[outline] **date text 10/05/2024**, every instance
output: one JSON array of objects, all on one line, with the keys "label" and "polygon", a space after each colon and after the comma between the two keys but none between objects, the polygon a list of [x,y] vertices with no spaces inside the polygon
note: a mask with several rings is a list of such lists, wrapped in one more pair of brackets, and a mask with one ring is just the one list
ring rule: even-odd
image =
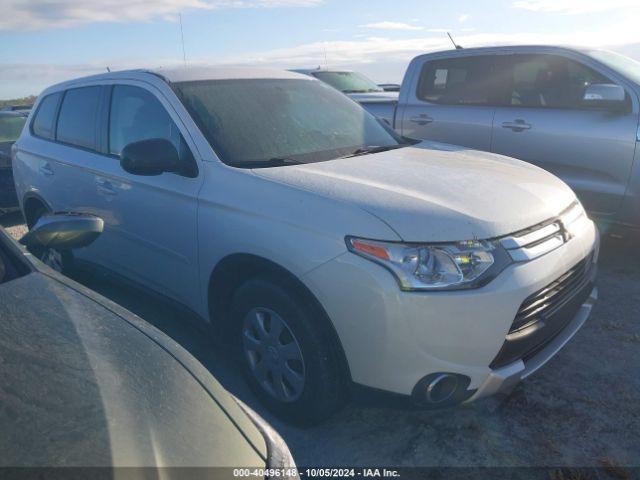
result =
[{"label": "date text 10/05/2024", "polygon": [[233,476],[239,478],[243,477],[278,478],[349,478],[396,478],[401,476],[397,470],[382,468],[303,468],[297,469],[293,468],[275,469],[234,469]]}]

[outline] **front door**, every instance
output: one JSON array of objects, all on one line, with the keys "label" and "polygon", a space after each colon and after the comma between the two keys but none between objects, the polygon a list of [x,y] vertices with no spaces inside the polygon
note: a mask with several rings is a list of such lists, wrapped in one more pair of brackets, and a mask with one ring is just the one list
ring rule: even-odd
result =
[{"label": "front door", "polygon": [[195,167],[193,175],[166,173],[156,176],[139,176],[125,172],[119,164],[120,153],[127,144],[145,139],[162,138],[171,141],[179,152],[181,161],[195,164],[194,151],[178,126],[179,118],[169,115],[170,107],[159,92],[155,93],[139,85],[113,85],[110,96],[106,140],[109,157],[93,175],[94,188],[98,199],[95,212],[105,219],[105,231],[101,237],[99,257],[107,267],[187,305],[198,295],[197,223],[197,196],[202,180]]},{"label": "front door", "polygon": [[625,192],[634,156],[638,123],[638,110],[629,92],[628,107],[623,111],[587,109],[582,102],[586,85],[601,83],[616,83],[604,75],[577,61],[563,56],[544,54],[518,54],[503,57],[512,80],[503,106],[496,109],[493,125],[492,151],[536,164],[561,178],[574,190],[588,211],[597,216],[605,218],[613,216],[619,208]]}]

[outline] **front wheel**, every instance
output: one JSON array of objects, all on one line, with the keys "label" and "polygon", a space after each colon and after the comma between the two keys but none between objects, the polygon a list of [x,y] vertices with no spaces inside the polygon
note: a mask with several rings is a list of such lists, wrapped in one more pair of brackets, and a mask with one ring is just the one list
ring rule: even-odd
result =
[{"label": "front wheel", "polygon": [[325,418],[338,409],[344,401],[346,393],[339,361],[325,320],[292,287],[271,278],[256,278],[242,285],[234,296],[232,308],[235,337],[249,383],[253,390],[270,409],[281,417],[301,423],[313,423]]}]

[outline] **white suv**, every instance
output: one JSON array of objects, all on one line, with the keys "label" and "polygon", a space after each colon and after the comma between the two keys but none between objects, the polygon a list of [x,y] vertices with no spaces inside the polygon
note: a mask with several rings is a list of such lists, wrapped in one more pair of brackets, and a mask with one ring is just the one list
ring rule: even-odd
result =
[{"label": "white suv", "polygon": [[253,388],[272,409],[293,418],[321,418],[337,408],[353,384],[406,396],[423,405],[442,406],[473,400],[504,389],[538,369],[572,337],[588,317],[596,296],[593,283],[599,242],[597,231],[566,184],[540,168],[509,158],[441,144],[413,142],[399,136],[337,90],[309,77],[289,72],[254,69],[199,69],[110,73],[67,82],[44,91],[13,151],[17,192],[29,226],[46,211],[80,211],[97,214],[105,220],[105,232],[90,248],[77,252],[74,261],[91,262],[187,306],[238,349]]}]

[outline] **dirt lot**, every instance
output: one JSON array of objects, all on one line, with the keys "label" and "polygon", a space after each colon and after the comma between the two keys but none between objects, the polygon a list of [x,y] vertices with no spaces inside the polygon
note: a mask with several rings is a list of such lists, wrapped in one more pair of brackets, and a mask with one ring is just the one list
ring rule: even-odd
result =
[{"label": "dirt lot", "polygon": [[[283,424],[262,409],[243,382],[237,370],[210,341],[183,321],[185,316],[152,299],[96,276],[81,276],[78,280],[128,308],[170,335],[196,356],[233,393],[251,405],[273,423],[288,443],[299,466],[383,465],[406,466],[474,466],[479,467],[526,466],[607,467],[603,478],[634,478],[639,471],[631,472],[628,467],[640,465],[640,252],[635,246],[609,242],[602,248],[599,281],[600,299],[590,320],[569,344],[544,368],[504,398],[491,398],[472,405],[441,411],[411,411],[350,405],[328,421],[312,428],[302,429]],[[23,232],[20,219],[14,216],[2,220],[15,236]],[[563,476],[551,478],[592,478]]]}]

